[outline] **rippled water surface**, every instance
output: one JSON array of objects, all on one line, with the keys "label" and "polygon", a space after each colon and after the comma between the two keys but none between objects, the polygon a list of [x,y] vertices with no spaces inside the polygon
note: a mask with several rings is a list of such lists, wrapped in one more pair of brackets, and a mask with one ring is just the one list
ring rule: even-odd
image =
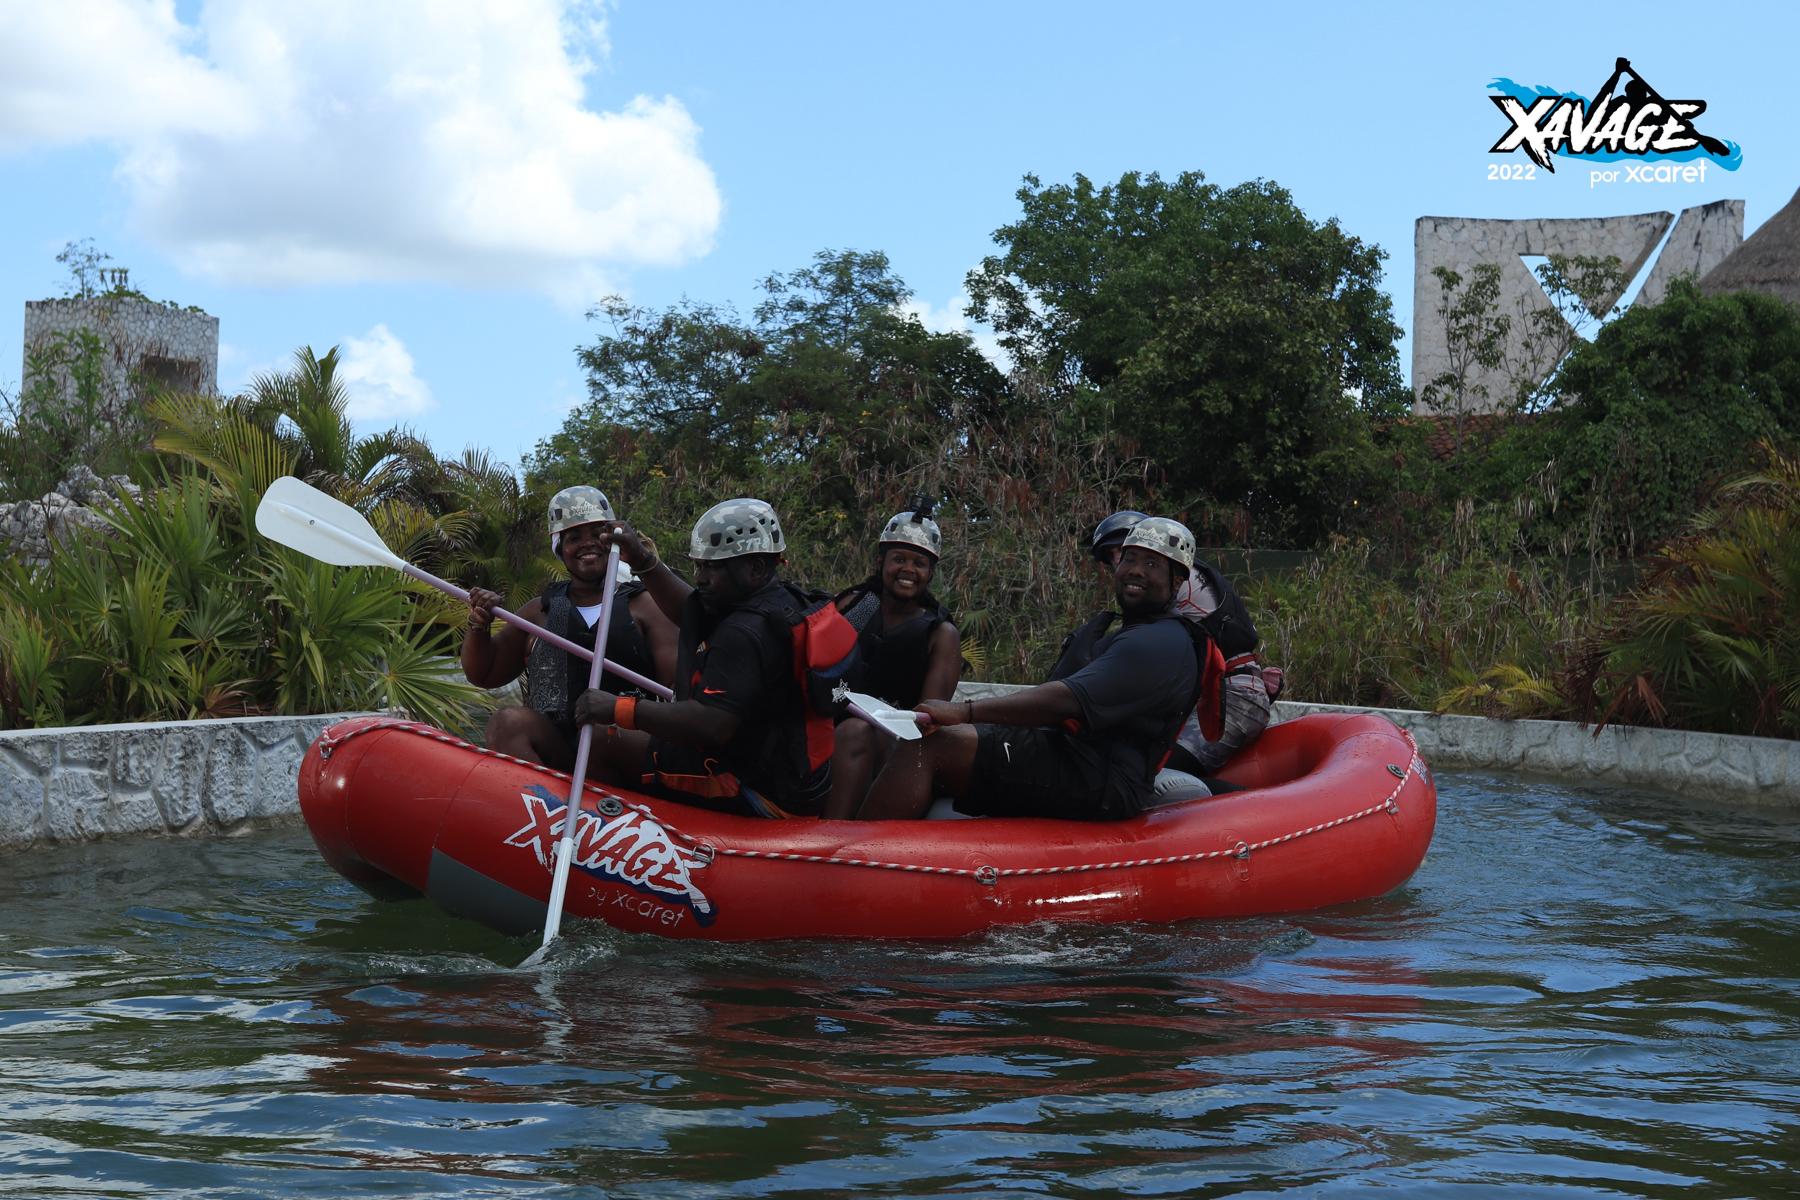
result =
[{"label": "rippled water surface", "polygon": [[541,970],[511,969],[531,947],[441,915],[423,902],[378,905],[328,871],[298,828],[227,842],[159,841],[70,848],[0,858],[0,1194],[40,1196],[1337,1195],[1757,1197],[1800,1194],[1800,821],[1693,813],[1672,799],[1469,774],[1443,776],[1439,830],[1429,858],[1407,889],[1379,902],[1304,916],[1156,929],[1036,929],[965,944],[713,946],[654,942],[578,927]]}]

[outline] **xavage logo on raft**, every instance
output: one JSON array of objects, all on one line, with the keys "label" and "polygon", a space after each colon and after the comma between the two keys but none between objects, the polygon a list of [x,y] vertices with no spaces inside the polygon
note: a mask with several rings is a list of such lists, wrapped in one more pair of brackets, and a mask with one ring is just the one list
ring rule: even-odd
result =
[{"label": "xavage logo on raft", "polygon": [[[629,807],[616,816],[604,820],[586,811],[579,812],[571,866],[601,879],[623,884],[647,895],[648,899],[634,902],[621,894],[613,904],[666,925],[676,925],[683,914],[669,903],[691,911],[700,925],[710,925],[716,914],[709,900],[693,881],[691,872],[705,861],[674,841],[658,821]],[[542,866],[552,867],[554,847],[561,837],[566,803],[546,788],[535,785],[520,793],[527,822],[503,843],[532,850]]]},{"label": "xavage logo on raft", "polygon": [[[1491,153],[1523,152],[1534,165],[1554,174],[1557,155],[1593,164],[1637,160],[1613,170],[1590,170],[1591,182],[1704,182],[1707,167],[1736,171],[1743,159],[1740,146],[1703,133],[1694,121],[1708,110],[1705,99],[1666,99],[1624,58],[1617,58],[1614,69],[1593,98],[1541,86],[1527,87],[1505,77],[1492,80],[1490,98],[1511,124],[1490,149]],[[1490,163],[1490,178],[1529,178],[1504,169]],[[1531,171],[1522,165],[1514,171]]]}]

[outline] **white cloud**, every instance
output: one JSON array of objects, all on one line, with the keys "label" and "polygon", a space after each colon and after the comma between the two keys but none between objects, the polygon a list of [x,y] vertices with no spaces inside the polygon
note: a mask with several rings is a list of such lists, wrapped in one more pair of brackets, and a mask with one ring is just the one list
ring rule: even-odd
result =
[{"label": "white cloud", "polygon": [[978,350],[1002,372],[1010,371],[1012,367],[1011,357],[1000,346],[997,335],[987,326],[973,322],[966,316],[965,311],[970,299],[966,289],[961,289],[942,306],[934,306],[929,302],[914,298],[900,307],[903,313],[916,317],[926,329],[940,333],[967,333]]},{"label": "white cloud", "polygon": [[231,283],[276,284],[410,280],[534,288],[576,303],[593,301],[622,268],[678,263],[709,251],[722,207],[714,177],[698,151],[698,127],[676,98],[638,96],[616,112],[586,107],[584,85],[607,52],[603,7],[580,0],[381,0],[313,0],[305,5],[211,0],[193,27],[181,25],[170,0],[74,0],[53,5],[8,0],[0,17],[0,147],[104,139],[120,146],[119,175],[141,234],[193,270]]},{"label": "white cloud", "polygon": [[348,336],[343,339],[337,375],[349,396],[348,415],[358,421],[405,421],[420,416],[436,405],[429,386],[415,374],[413,358],[401,340],[383,324],[377,324],[363,337]]}]

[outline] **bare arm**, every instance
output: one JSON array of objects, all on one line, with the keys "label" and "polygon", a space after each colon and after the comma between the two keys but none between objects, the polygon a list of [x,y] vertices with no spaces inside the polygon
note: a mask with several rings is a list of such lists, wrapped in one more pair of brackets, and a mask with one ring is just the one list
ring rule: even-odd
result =
[{"label": "bare arm", "polygon": [[1022,691],[968,701],[926,700],[914,708],[928,716],[934,725],[950,726],[978,723],[1024,726],[1054,725],[1066,719],[1080,717],[1081,709],[1073,691],[1062,681],[1054,681]]},{"label": "bare arm", "polygon": [[617,521],[611,525],[603,540],[619,547],[622,560],[630,566],[644,584],[657,606],[670,622],[679,624],[683,606],[692,588],[661,561],[654,544],[627,522]]},{"label": "bare arm", "polygon": [[928,648],[928,661],[921,696],[922,700],[940,699],[947,700],[952,696],[961,673],[962,663],[960,647],[960,633],[952,623],[945,621],[934,630]]},{"label": "bare arm", "polygon": [[[497,688],[512,682],[524,671],[530,640],[523,631],[509,624],[494,634],[492,608],[502,605],[502,597],[488,589],[475,588],[470,590],[469,603],[470,616],[461,653],[461,663],[468,682],[483,688]],[[520,610],[518,615],[532,623],[543,624],[541,599],[533,599]]]},{"label": "bare arm", "polygon": [[676,668],[678,648],[678,627],[662,611],[655,599],[647,592],[634,596],[629,605],[631,615],[643,635],[654,665],[653,672],[658,681],[673,687]]},{"label": "bare arm", "polygon": [[[724,747],[736,732],[741,722],[739,717],[717,706],[689,700],[670,702],[641,701],[636,704],[633,722],[634,727],[656,737],[704,751],[715,751]],[[576,702],[574,714],[577,723],[615,724],[618,696],[596,689],[583,692]]]}]

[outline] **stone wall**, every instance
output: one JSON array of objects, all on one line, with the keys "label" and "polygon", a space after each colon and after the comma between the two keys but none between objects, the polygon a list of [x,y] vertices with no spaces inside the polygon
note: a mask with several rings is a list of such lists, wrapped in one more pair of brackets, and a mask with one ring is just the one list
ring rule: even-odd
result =
[{"label": "stone wall", "polygon": [[[26,302],[25,309],[24,344],[27,373],[21,389],[28,392],[34,380],[29,374],[32,351],[50,345],[57,336],[87,329],[99,337],[105,352],[103,365],[106,397],[116,406],[135,402],[135,376],[141,375],[188,391],[217,392],[219,319],[197,310],[179,308],[133,295],[103,295],[94,297]],[[58,370],[52,378],[58,394],[69,395],[67,372]]]},{"label": "stone wall", "polygon": [[298,767],[309,743],[324,727],[348,714],[331,715],[109,725],[41,730],[0,731],[0,850],[126,834],[165,833],[229,833],[256,819],[295,814]]}]

